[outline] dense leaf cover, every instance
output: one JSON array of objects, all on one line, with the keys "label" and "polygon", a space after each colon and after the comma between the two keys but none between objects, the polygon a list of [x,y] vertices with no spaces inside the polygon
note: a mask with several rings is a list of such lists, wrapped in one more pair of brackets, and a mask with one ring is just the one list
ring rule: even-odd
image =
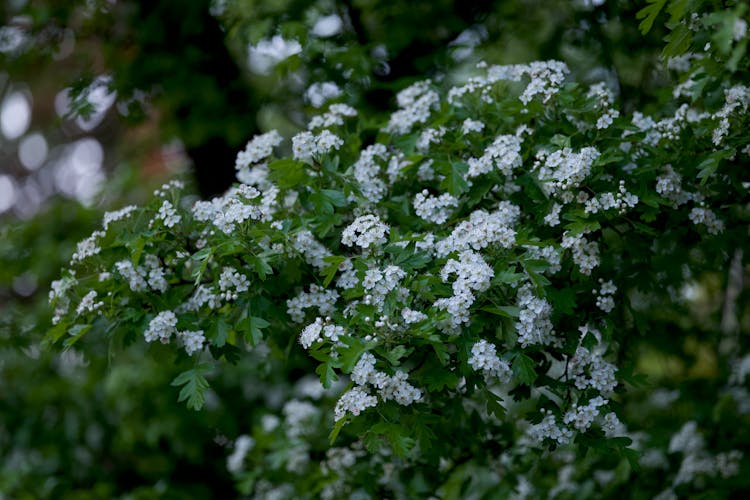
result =
[{"label": "dense leaf cover", "polygon": [[[572,78],[566,64],[553,60],[510,65],[481,63],[468,74],[405,84],[396,97],[398,108],[385,118],[330,87],[310,87],[306,98],[318,109],[304,131],[287,138],[275,131],[255,136],[236,157],[237,184],[222,196],[203,202],[179,181],[168,182],[142,207],[131,205],[105,214],[98,230],[80,242],[49,295],[55,314],[44,344],[101,361],[109,354],[126,360],[109,378],[103,395],[90,387],[82,393],[81,412],[102,423],[99,433],[118,436],[110,419],[85,403],[100,396],[136,415],[124,426],[136,441],[169,449],[137,463],[140,475],[156,483],[142,494],[184,493],[197,478],[177,475],[202,462],[208,471],[218,463],[202,446],[213,431],[238,492],[258,498],[377,498],[632,497],[722,496],[747,491],[750,397],[747,388],[748,295],[742,284],[750,218],[747,28],[744,2],[717,11],[704,2],[654,1],[638,14],[644,34],[670,15],[664,55],[675,79],[649,113],[624,102],[609,82],[587,84]],[[102,481],[101,494],[120,493]],[[159,396],[141,406],[146,390]],[[302,48],[301,60],[320,48]]]},{"label": "dense leaf cover", "polygon": [[[742,453],[730,445],[709,453],[694,420],[677,429],[664,450],[664,436],[631,433],[621,419],[620,393],[640,383],[631,339],[652,335],[654,309],[687,307],[681,288],[709,272],[726,267],[742,251],[748,237],[747,122],[750,89],[732,77],[743,58],[710,36],[723,13],[682,18],[664,51],[674,57],[697,43],[703,51],[682,56],[683,76],[659,114],[621,113],[613,92],[604,84],[580,85],[566,79],[568,67],[557,61],[501,66],[480,64],[473,77],[452,87],[422,80],[398,92],[398,109],[383,123],[370,123],[348,104],[331,103],[291,140],[291,158],[273,155],[284,141],[276,131],[254,137],[237,159],[238,185],[219,198],[196,202],[177,181],[163,186],[148,205],[106,214],[102,229],[81,242],[62,278],[54,283],[51,298],[57,314],[48,342],[73,348],[86,336],[105,336],[115,341],[150,343],[156,358],[175,358],[185,370],[173,380],[181,400],[197,411],[207,402],[213,372],[246,356],[295,360],[304,371],[295,375],[295,399],[273,388],[285,403],[259,417],[251,435],[239,438],[228,463],[246,493],[337,498],[352,492],[409,496],[435,493],[451,498],[467,494],[576,491],[571,482],[547,481],[548,460],[591,457],[562,467],[566,474],[607,463],[589,488],[604,488],[639,468],[639,457],[649,456],[648,467],[670,467],[665,453],[683,454],[679,470],[659,492],[667,495],[707,479],[737,476]],[[255,383],[270,383],[287,364],[275,362]],[[745,378],[741,364],[729,377],[730,388]],[[726,331],[734,355],[746,342]],[[732,404],[747,405],[747,392]]]}]

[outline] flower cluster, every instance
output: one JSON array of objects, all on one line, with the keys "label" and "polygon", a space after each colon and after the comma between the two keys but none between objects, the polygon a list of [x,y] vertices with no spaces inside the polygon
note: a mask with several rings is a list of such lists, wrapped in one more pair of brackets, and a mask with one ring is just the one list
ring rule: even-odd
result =
[{"label": "flower cluster", "polygon": [[370,385],[375,388],[383,401],[394,400],[401,405],[410,405],[420,400],[422,396],[421,391],[407,382],[408,375],[402,371],[396,371],[394,375],[389,375],[375,369],[376,359],[372,354],[364,352],[352,371],[351,378],[357,386],[342,396],[336,406],[335,419],[339,420],[345,417],[347,412],[357,415],[366,408],[377,406],[377,398],[368,394],[366,387]]},{"label": "flower cluster", "polygon": [[436,224],[442,224],[447,221],[451,214],[453,208],[458,207],[458,200],[448,193],[444,193],[437,197],[430,196],[428,190],[424,190],[414,196],[413,204],[416,215],[428,222],[432,222]]},{"label": "flower cluster", "polygon": [[301,161],[310,162],[315,158],[318,158],[329,153],[333,150],[337,150],[344,144],[342,139],[326,129],[316,136],[310,132],[302,132],[296,135],[292,139],[292,146],[294,158]]},{"label": "flower cluster", "polygon": [[511,369],[507,363],[499,358],[496,352],[496,347],[492,344],[485,340],[481,340],[474,344],[471,350],[471,356],[468,361],[469,365],[476,371],[481,371],[486,379],[491,380],[496,379],[503,383],[508,383],[511,379]]},{"label": "flower cluster", "polygon": [[440,100],[439,94],[431,89],[431,81],[426,81],[418,82],[398,93],[397,100],[400,109],[392,114],[385,131],[390,133],[405,134],[411,131],[416,124],[424,123],[429,119],[432,109],[436,108]]},{"label": "flower cluster", "polygon": [[602,310],[607,313],[611,312],[614,308],[615,304],[613,296],[616,292],[617,288],[611,280],[606,282],[602,279],[600,279],[601,288],[598,290],[593,291],[597,297],[596,300],[596,305]]},{"label": "flower cluster", "polygon": [[260,163],[273,154],[273,149],[281,144],[283,139],[277,131],[273,130],[267,133],[255,136],[252,140],[248,142],[244,150],[238,153],[236,160],[235,167],[238,170]]},{"label": "flower cluster", "polygon": [[[315,377],[315,385],[299,385],[293,394],[270,388],[267,398],[274,410],[254,425],[265,433],[258,446],[284,439],[279,466],[302,476],[324,455],[327,496],[346,495],[344,471],[370,459],[387,483],[395,476],[393,453],[403,458],[403,468],[415,465],[420,451],[435,445],[432,422],[472,423],[479,444],[502,435],[510,449],[490,459],[494,471],[517,468],[529,446],[572,450],[583,441],[623,454],[632,436],[616,413],[629,371],[613,363],[622,355],[622,338],[643,326],[643,311],[659,305],[656,299],[680,289],[673,276],[689,279],[711,273],[708,262],[718,262],[712,238],[736,236],[746,214],[728,207],[729,192],[740,196],[747,188],[732,168],[744,145],[741,129],[748,106],[747,89],[740,86],[717,86],[711,105],[675,103],[666,116],[620,116],[613,93],[600,83],[588,89],[563,83],[568,70],[563,63],[551,61],[520,65],[479,67],[481,74],[444,91],[428,80],[414,84],[397,94],[398,108],[376,134],[353,125],[358,110],[340,103],[322,107],[341,96],[340,88],[324,84],[309,88],[307,100],[321,111],[291,141],[293,158],[273,161],[282,137],[274,131],[255,137],[236,158],[240,183],[221,196],[187,206],[174,184],[160,189],[157,201],[144,209],[127,208],[105,216],[104,229],[80,243],[65,279],[56,282],[50,295],[60,331],[87,324],[145,325],[145,342],[176,343],[195,360],[183,389],[199,405],[205,400],[201,366],[248,355],[266,370],[281,357],[294,363],[294,379]],[[672,453],[690,455],[676,485],[691,473],[705,475],[730,473],[739,458],[729,452],[711,458],[676,438]],[[337,452],[314,453],[307,438],[329,424],[348,441]],[[106,227],[127,216],[138,234],[112,238]],[[237,442],[230,468],[240,471],[252,445]],[[695,239],[695,251],[678,253],[676,241],[686,231]],[[750,399],[742,387],[732,387],[731,396],[741,403]],[[559,492],[574,483],[562,468]],[[635,249],[654,253],[651,259],[635,261]],[[457,455],[448,453],[439,464],[447,470]],[[274,492],[270,482],[254,491]],[[152,220],[148,232],[135,223]]]},{"label": "flower cluster", "polygon": [[389,231],[389,227],[381,221],[377,215],[367,214],[356,218],[342,233],[341,242],[346,245],[351,246],[356,245],[364,249],[368,249],[386,243],[386,236]]}]

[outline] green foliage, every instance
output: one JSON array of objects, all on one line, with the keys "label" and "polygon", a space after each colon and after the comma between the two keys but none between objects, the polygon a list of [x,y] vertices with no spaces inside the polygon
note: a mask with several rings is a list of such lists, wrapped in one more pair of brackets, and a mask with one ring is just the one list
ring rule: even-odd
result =
[{"label": "green foliage", "polygon": [[[671,15],[663,54],[673,59],[675,83],[658,93],[656,112],[621,105],[615,93],[604,86],[564,83],[566,67],[554,61],[520,66],[490,66],[414,85],[398,94],[399,109],[387,116],[364,105],[283,145],[257,136],[245,151],[255,156],[243,181],[224,196],[200,203],[176,182],[161,188],[152,201],[106,226],[76,248],[76,255],[52,287],[56,326],[49,327],[46,344],[92,359],[91,379],[104,372],[110,405],[135,414],[121,429],[120,448],[135,456],[144,442],[149,459],[136,464],[145,495],[159,493],[156,478],[172,477],[177,456],[215,469],[206,484],[227,484],[231,473],[240,494],[292,498],[719,496],[748,491],[746,363],[748,295],[735,276],[743,276],[747,242],[748,93],[743,43],[734,33],[744,7],[711,12],[704,2],[653,2],[639,13],[642,30],[647,33],[665,9]],[[255,5],[237,1],[225,15],[238,16],[233,34],[257,42],[279,26],[269,18],[288,15],[279,33],[300,39],[305,50],[278,66],[324,74],[332,63],[355,57],[366,44],[335,52],[329,41],[310,36],[296,6],[258,3],[262,17],[243,25]],[[393,16],[398,22],[430,22],[419,5],[362,6],[361,28],[377,32]],[[393,28],[389,48],[406,50],[413,41],[436,35]],[[85,440],[77,432],[65,439],[45,436],[41,442],[18,438],[19,448],[32,451],[49,439],[59,439],[60,449]],[[210,496],[178,478],[163,488],[172,495]],[[5,472],[0,477],[9,492],[41,491]],[[97,409],[69,406],[75,422],[94,422]],[[128,492],[123,484],[101,480],[105,497]],[[40,494],[53,495],[70,485],[81,487],[88,475]],[[92,380],[84,393],[89,405],[97,401]],[[24,399],[17,393],[3,401],[10,408]],[[117,364],[109,372],[97,364],[110,357]],[[153,451],[166,443],[171,449],[160,454]],[[100,443],[88,452],[100,458]]]},{"label": "green foliage", "polygon": [[190,370],[183,372],[174,379],[171,384],[172,386],[181,387],[178,399],[179,402],[185,401],[188,408],[195,410],[200,410],[203,406],[205,402],[205,392],[209,386],[208,382],[203,374],[210,370],[210,365],[206,363],[202,363]]}]

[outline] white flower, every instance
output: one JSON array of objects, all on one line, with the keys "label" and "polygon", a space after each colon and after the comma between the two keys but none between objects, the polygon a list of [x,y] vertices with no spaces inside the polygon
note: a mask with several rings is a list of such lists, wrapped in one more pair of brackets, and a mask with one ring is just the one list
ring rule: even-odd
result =
[{"label": "white flower", "polygon": [[690,211],[689,216],[690,220],[696,225],[701,224],[705,225],[707,231],[711,234],[718,234],[722,232],[724,228],[724,223],[716,217],[715,213],[709,209],[702,207],[695,207]]},{"label": "white flower", "polygon": [[306,349],[308,349],[315,343],[321,341],[321,334],[323,331],[323,320],[319,316],[315,321],[304,328],[301,333],[299,339],[300,344]]},{"label": "white flower", "polygon": [[449,236],[437,243],[436,248],[438,256],[443,257],[455,251],[460,251],[472,249],[477,251],[496,243],[505,248],[511,248],[515,243],[516,232],[512,227],[520,217],[520,208],[508,202],[501,202],[496,211],[489,213],[483,210],[477,210],[470,215],[469,220],[456,225]]},{"label": "white flower", "polygon": [[163,343],[168,343],[172,334],[176,334],[177,316],[171,311],[163,311],[151,320],[147,329],[144,333],[145,341],[150,342],[158,339]]},{"label": "white flower", "polygon": [[476,291],[483,291],[489,289],[490,281],[494,275],[494,271],[478,253],[468,250],[459,253],[458,259],[449,259],[441,270],[439,275],[445,283],[452,274],[456,274],[456,278],[452,285],[454,294],[459,295]]},{"label": "white flower", "polygon": [[385,130],[387,133],[408,134],[416,123],[424,123],[429,119],[432,109],[436,108],[440,100],[439,95],[434,91],[430,89],[431,83],[430,79],[413,84],[397,94],[397,101],[400,109],[392,114]]},{"label": "white flower", "polygon": [[377,215],[368,214],[356,218],[350,225],[346,227],[342,233],[342,243],[348,246],[352,246],[356,245],[364,249],[383,244],[387,241],[385,236],[389,233],[389,227],[381,221]]},{"label": "white flower", "polygon": [[345,104],[338,103],[336,104],[332,104],[325,113],[313,117],[308,124],[308,130],[312,131],[319,128],[326,128],[334,126],[342,126],[344,123],[344,117],[352,117],[357,116],[357,111],[353,108]]},{"label": "white flower", "polygon": [[326,101],[340,97],[343,93],[342,91],[335,82],[316,82],[309,87],[305,93],[305,98],[313,107],[318,108],[322,106]]},{"label": "white flower", "polygon": [[255,445],[255,440],[251,437],[246,435],[242,435],[237,438],[234,445],[234,449],[232,453],[227,459],[227,468],[230,472],[235,474],[241,472],[244,460],[247,454]]},{"label": "white flower", "polygon": [[575,153],[571,148],[565,148],[552,152],[540,151],[537,155],[537,162],[534,167],[544,188],[549,195],[560,196],[563,192],[579,187],[589,174],[593,164],[601,155],[595,147],[586,147]]},{"label": "white flower", "polygon": [[404,308],[401,313],[403,319],[405,323],[410,324],[417,323],[424,320],[428,318],[427,314],[420,311],[413,310],[409,308]]},{"label": "white flower", "polygon": [[130,260],[122,260],[114,264],[119,274],[128,281],[130,289],[135,292],[144,291],[147,289],[147,283],[145,279],[147,272],[142,266],[135,267]]},{"label": "white flower", "polygon": [[305,315],[304,309],[317,308],[320,315],[327,316],[334,314],[336,308],[335,304],[339,297],[338,291],[332,290],[327,290],[317,284],[311,284],[308,292],[301,291],[297,296],[287,300],[287,312],[295,323],[303,323]]},{"label": "white flower", "polygon": [[302,51],[300,43],[296,40],[286,40],[278,34],[270,39],[263,39],[257,45],[248,47],[248,61],[252,70],[258,73],[266,73],[271,69],[279,62]]},{"label": "white flower", "polygon": [[348,412],[357,417],[365,409],[377,406],[377,398],[369,394],[362,387],[355,387],[343,394],[336,404],[334,411],[335,421],[343,419]]},{"label": "white flower", "polygon": [[97,296],[97,292],[92,290],[83,297],[76,311],[79,315],[85,312],[92,312],[100,308],[104,305],[102,301],[96,302],[95,300]]},{"label": "white flower", "polygon": [[485,125],[482,121],[466,118],[462,124],[462,132],[465,136],[472,132],[480,132],[485,129]]},{"label": "white flower", "polygon": [[416,215],[426,221],[438,224],[442,224],[447,221],[453,211],[452,209],[458,207],[458,199],[448,193],[444,193],[438,197],[430,196],[426,189],[415,195],[413,202]]},{"label": "white flower", "polygon": [[275,129],[264,134],[256,135],[252,140],[248,142],[244,150],[238,153],[235,164],[235,168],[239,170],[244,167],[248,167],[261,162],[273,154],[273,148],[282,143],[283,139]]},{"label": "white flower", "polygon": [[172,203],[167,200],[164,200],[157,213],[156,218],[162,220],[165,227],[169,228],[173,227],[181,221],[181,216],[177,214],[177,210],[173,207]]},{"label": "white flower", "polygon": [[327,16],[322,16],[317,19],[310,33],[311,34],[318,37],[325,38],[333,36],[341,32],[343,23],[341,18],[336,14],[332,14]]},{"label": "white flower", "polygon": [[101,249],[98,243],[99,239],[105,236],[104,231],[94,231],[91,236],[81,241],[77,244],[77,248],[71,259],[71,264],[78,262],[80,262],[86,258],[100,253]]},{"label": "white flower", "polygon": [[518,334],[518,340],[522,347],[537,344],[548,345],[553,342],[554,329],[550,319],[552,311],[551,305],[545,299],[537,297],[534,293],[531,285],[527,284],[518,289],[518,305],[521,309],[519,313],[519,317],[516,323],[516,331]]},{"label": "white flower", "polygon": [[520,136],[514,135],[500,135],[486,148],[482,156],[478,158],[469,158],[468,161],[469,168],[467,174],[467,178],[473,178],[490,172],[495,168],[501,172],[504,176],[512,176],[514,170],[522,165],[521,148],[523,140]]},{"label": "white flower", "polygon": [[308,131],[304,131],[299,133],[292,138],[293,154],[294,158],[298,160],[307,162],[312,161],[313,157],[318,157],[326,154],[333,150],[338,150],[343,144],[343,140],[328,130],[323,130],[318,136],[314,135]]},{"label": "white flower", "polygon": [[220,297],[227,301],[236,300],[240,293],[246,292],[249,288],[249,281],[247,277],[235,269],[230,267],[225,267],[223,269],[218,282],[219,288],[222,293]]},{"label": "white flower", "polygon": [[471,356],[468,361],[469,365],[476,371],[481,371],[487,380],[498,378],[500,382],[505,383],[510,382],[511,378],[511,373],[510,366],[499,358],[496,353],[496,347],[492,344],[485,340],[480,340],[472,346]]},{"label": "white flower", "polygon": [[425,154],[430,148],[430,144],[438,144],[447,131],[445,127],[442,126],[438,128],[427,128],[422,131],[416,144],[417,150]]},{"label": "white flower", "polygon": [[203,330],[198,330],[196,331],[187,331],[177,332],[177,336],[182,340],[185,350],[189,356],[196,352],[202,350],[205,339]]},{"label": "white flower", "polygon": [[[565,426],[560,426],[556,421],[555,415],[547,414],[540,422],[529,427],[527,433],[530,438],[539,444],[543,443],[544,439],[550,439],[560,444],[565,444],[569,443],[573,435],[571,430]],[[543,414],[546,411],[542,410]]]},{"label": "white flower", "polygon": [[130,216],[138,207],[131,205],[123,208],[117,211],[105,212],[102,224],[105,231],[106,231],[111,223],[125,218]]}]

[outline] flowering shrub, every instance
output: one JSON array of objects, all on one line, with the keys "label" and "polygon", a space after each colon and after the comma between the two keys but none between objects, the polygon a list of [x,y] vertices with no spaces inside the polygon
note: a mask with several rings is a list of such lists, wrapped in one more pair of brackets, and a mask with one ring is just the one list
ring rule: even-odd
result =
[{"label": "flowering shrub", "polygon": [[[452,87],[422,80],[398,92],[398,109],[380,126],[372,126],[347,104],[329,103],[304,131],[286,141],[275,131],[255,137],[237,157],[238,184],[221,197],[199,202],[176,180],[159,189],[150,205],[106,214],[102,228],[83,241],[50,293],[56,322],[48,342],[71,347],[87,334],[152,344],[155,357],[174,360],[184,371],[172,382],[189,408],[200,409],[210,397],[210,380],[222,363],[236,363],[244,356],[268,367],[263,384],[287,380],[286,388],[276,390],[280,411],[258,415],[252,435],[239,436],[226,465],[238,478],[240,490],[260,497],[341,496],[354,492],[405,497],[435,493],[451,499],[469,494],[525,495],[534,489],[554,495],[576,489],[566,452],[591,461],[578,470],[614,459],[615,464],[598,483],[603,490],[624,467],[639,468],[639,449],[620,417],[620,398],[627,385],[640,386],[630,338],[649,334],[648,311],[681,301],[680,290],[706,272],[727,266],[748,241],[747,181],[749,88],[734,81],[734,53],[707,45],[705,52],[691,55],[673,97],[655,115],[618,110],[615,91],[600,83],[586,87],[567,80],[568,67],[556,60],[506,66],[480,64],[474,76]],[[666,496],[699,476],[728,478],[738,473],[743,454],[730,448],[710,455],[694,421],[674,434],[666,451],[685,456],[671,483],[657,486]],[[707,42],[714,17],[683,20],[696,44]],[[536,480],[553,461],[563,462],[556,481]],[[285,372],[285,359],[308,369],[309,373]],[[531,467],[540,453],[550,459],[539,470]],[[652,453],[641,459],[654,465],[665,461]],[[292,156],[273,155],[284,147]],[[744,382],[745,368],[733,374]]]}]

